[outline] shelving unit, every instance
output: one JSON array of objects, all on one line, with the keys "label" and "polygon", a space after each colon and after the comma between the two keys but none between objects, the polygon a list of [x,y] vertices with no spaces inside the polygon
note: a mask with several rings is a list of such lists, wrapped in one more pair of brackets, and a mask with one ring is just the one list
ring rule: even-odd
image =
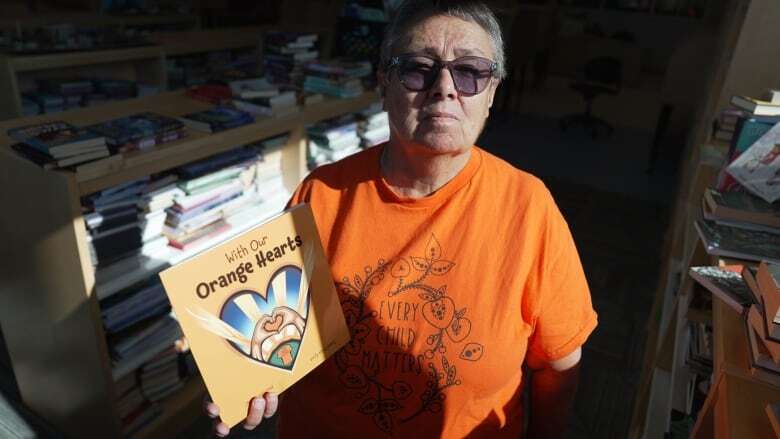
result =
[{"label": "shelving unit", "polygon": [[[285,184],[293,188],[305,175],[305,125],[323,119],[358,111],[379,99],[377,93],[369,92],[357,98],[344,100],[332,99],[304,108],[300,112],[280,118],[263,118],[245,126],[209,135],[190,131],[188,137],[148,150],[128,154],[110,166],[86,176],[66,171],[44,171],[13,153],[8,146],[13,142],[5,134],[8,128],[58,119],[80,126],[143,111],[153,111],[171,117],[206,108],[210,105],[188,98],[182,92],[168,92],[161,95],[105,104],[99,107],[0,122],[0,200],[8,210],[0,219],[0,234],[7,238],[0,255],[0,318],[22,398],[26,404],[66,434],[81,438],[87,427],[93,437],[120,437],[120,425],[115,405],[115,393],[112,368],[100,314],[95,273],[90,261],[86,232],[80,206],[80,197],[108,187],[203,158],[237,146],[288,132],[290,137],[283,151],[283,169]],[[164,401],[165,413],[141,433],[141,437],[169,438],[199,414],[204,387],[199,378],[189,380],[184,388]],[[136,281],[155,274],[160,268],[137,274]],[[125,282],[134,282],[131,275]]]},{"label": "shelving unit", "polygon": [[21,93],[33,88],[36,79],[68,78],[83,76],[131,80],[160,87],[163,91],[167,86],[167,78],[164,53],[160,46],[147,46],[134,48],[55,54],[19,56],[0,55],[0,120],[16,118],[22,116]]},{"label": "shelving unit", "polygon": [[[743,319],[714,296],[711,314],[704,310],[691,309],[679,312],[689,289],[686,285],[688,267],[694,265],[720,265],[746,262],[710,257],[702,253],[692,222],[700,215],[700,202],[705,189],[714,184],[729,147],[727,143],[710,139],[712,122],[721,110],[727,108],[731,96],[739,94],[757,96],[768,88],[776,87],[780,71],[780,61],[772,55],[774,48],[762,42],[778,39],[780,33],[774,24],[780,19],[780,3],[770,0],[728,0],[723,2],[724,12],[719,27],[717,49],[711,68],[702,69],[707,90],[694,117],[695,122],[683,154],[680,183],[667,235],[663,258],[662,275],[648,326],[648,335],[644,360],[645,367],[635,403],[629,438],[654,438],[668,431],[668,417],[670,394],[679,390],[673,379],[658,379],[659,364],[665,364],[671,376],[679,375],[679,362],[666,361],[681,341],[668,321],[679,327],[690,321],[711,321],[713,332],[713,375],[707,399],[698,415],[692,438],[733,438],[774,437],[764,409],[767,400],[780,400],[780,389],[751,376],[747,363],[748,347]],[[670,312],[669,303],[677,303],[676,312]]]}]

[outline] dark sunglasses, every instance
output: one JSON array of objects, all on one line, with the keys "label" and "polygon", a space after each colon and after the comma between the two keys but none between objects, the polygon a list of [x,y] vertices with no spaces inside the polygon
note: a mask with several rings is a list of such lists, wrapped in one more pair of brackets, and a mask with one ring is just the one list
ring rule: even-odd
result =
[{"label": "dark sunglasses", "polygon": [[431,88],[444,68],[449,69],[456,90],[460,93],[471,95],[475,95],[484,91],[491,79],[496,73],[498,64],[491,60],[476,56],[465,56],[449,61],[442,61],[428,56],[411,54],[393,57],[388,64],[387,70],[396,69],[400,81],[409,91],[425,91]]}]

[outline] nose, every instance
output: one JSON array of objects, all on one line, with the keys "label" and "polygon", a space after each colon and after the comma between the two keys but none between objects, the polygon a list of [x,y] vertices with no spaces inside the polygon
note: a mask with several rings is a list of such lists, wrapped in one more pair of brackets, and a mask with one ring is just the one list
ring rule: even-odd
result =
[{"label": "nose", "polygon": [[435,98],[439,99],[443,98],[446,99],[454,99],[457,93],[451,71],[446,67],[440,68],[440,70],[435,81],[430,90],[430,92]]}]

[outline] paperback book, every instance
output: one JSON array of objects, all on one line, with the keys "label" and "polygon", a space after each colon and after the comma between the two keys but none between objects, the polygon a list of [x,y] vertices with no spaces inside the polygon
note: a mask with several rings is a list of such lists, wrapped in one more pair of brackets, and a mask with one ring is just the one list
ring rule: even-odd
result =
[{"label": "paperback book", "polygon": [[189,127],[196,130],[212,133],[252,123],[255,119],[248,113],[235,109],[223,106],[219,106],[214,108],[198,112],[185,115],[178,119]]},{"label": "paperback book", "polygon": [[766,232],[749,230],[725,226],[701,218],[694,223],[696,229],[708,254],[754,261],[768,260],[774,263],[780,263],[780,235]]},{"label": "paperback book", "polygon": [[752,296],[747,285],[743,279],[741,274],[743,267],[739,265],[719,267],[711,266],[691,267],[689,272],[692,278],[722,300],[728,305],[740,314],[744,314],[748,307],[753,303]]},{"label": "paperback book", "polygon": [[76,127],[64,121],[53,121],[45,123],[30,125],[11,129],[7,131],[8,136],[15,140],[22,142],[56,159],[81,154],[86,150],[91,153],[105,145],[105,137]]},{"label": "paperback book", "polygon": [[245,418],[250,400],[263,391],[282,392],[347,343],[350,337],[310,206],[302,203],[224,243],[164,271],[160,275],[174,310],[189,341],[194,357],[211,397],[220,407],[222,420],[231,427]]},{"label": "paperback book", "polygon": [[753,193],[770,203],[780,198],[780,163],[777,159],[780,154],[780,122],[767,132],[727,167],[727,172],[737,180],[740,184]]}]

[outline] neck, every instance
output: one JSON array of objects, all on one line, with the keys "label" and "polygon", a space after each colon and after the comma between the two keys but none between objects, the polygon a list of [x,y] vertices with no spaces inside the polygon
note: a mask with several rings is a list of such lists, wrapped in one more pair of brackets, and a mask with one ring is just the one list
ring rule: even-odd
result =
[{"label": "neck", "polygon": [[394,144],[390,142],[384,147],[380,163],[380,167],[383,177],[395,192],[401,196],[411,198],[421,198],[431,195],[455,177],[468,163],[471,153],[471,148],[451,153],[441,154],[420,154],[401,145]]}]

